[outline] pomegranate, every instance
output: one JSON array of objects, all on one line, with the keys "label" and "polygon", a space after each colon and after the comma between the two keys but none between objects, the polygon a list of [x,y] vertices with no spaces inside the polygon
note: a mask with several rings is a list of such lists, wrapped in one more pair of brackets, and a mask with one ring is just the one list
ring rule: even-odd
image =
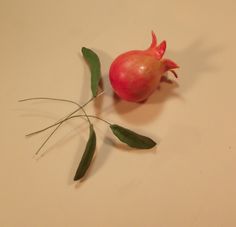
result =
[{"label": "pomegranate", "polygon": [[115,59],[111,65],[109,73],[109,77],[110,81],[115,93],[121,98],[128,101],[135,102],[140,102],[146,100],[156,89],[159,85],[162,77],[168,71],[172,72],[177,78],[177,73],[173,70],[179,67],[179,66],[171,60],[162,58],[165,52],[166,48],[166,41],[162,41],[158,46],[156,36],[154,32],[152,32],[152,42],[149,48],[145,50],[135,50],[129,51],[120,55]]}]

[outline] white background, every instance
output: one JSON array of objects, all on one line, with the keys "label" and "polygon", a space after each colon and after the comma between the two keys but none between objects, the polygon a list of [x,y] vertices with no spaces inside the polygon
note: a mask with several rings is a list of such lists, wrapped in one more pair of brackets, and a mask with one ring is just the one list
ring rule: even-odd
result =
[{"label": "white background", "polygon": [[[0,0],[0,102],[1,106],[0,133],[0,227],[62,227],[66,226],[73,227],[131,227],[210,227],[214,226],[235,227],[236,223],[235,211],[236,207],[236,183],[235,179],[236,143],[235,71],[236,33],[234,28],[236,19],[236,1],[183,1],[139,1],[135,0],[125,1],[101,1],[43,0],[39,1],[21,0]],[[98,141],[95,159],[85,180],[81,183],[73,183],[73,177],[87,140],[88,134],[86,122],[76,119],[63,126],[42,150],[45,155],[37,161],[33,155],[50,131],[25,139],[25,134],[36,130],[55,122],[74,108],[72,104],[45,101],[18,103],[18,99],[41,96],[70,99],[84,103],[91,97],[89,77],[89,71],[81,56],[80,50],[82,46],[91,48],[97,52],[101,60],[106,93],[98,100],[97,105],[90,104],[86,108],[87,112],[93,114],[101,112],[100,116],[110,121],[124,126],[151,137],[160,142],[156,148],[148,151],[138,151],[122,145],[114,138],[106,125],[98,121],[94,121]],[[166,39],[168,44],[166,56],[177,62],[181,67],[178,71],[179,79],[173,84],[164,84],[143,104],[135,104],[114,100],[107,76],[110,63],[120,53],[133,49],[146,49],[151,41],[151,30],[155,31],[160,40]]]}]

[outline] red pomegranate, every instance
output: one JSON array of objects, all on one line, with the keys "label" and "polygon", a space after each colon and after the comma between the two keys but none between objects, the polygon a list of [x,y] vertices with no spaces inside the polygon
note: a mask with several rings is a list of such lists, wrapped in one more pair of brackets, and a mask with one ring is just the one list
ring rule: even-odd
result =
[{"label": "red pomegranate", "polygon": [[140,102],[145,100],[155,91],[159,84],[163,75],[168,71],[172,72],[177,78],[177,75],[173,69],[178,68],[178,65],[171,60],[162,58],[165,52],[166,48],[166,41],[162,41],[158,46],[156,36],[154,32],[152,32],[152,42],[150,46],[147,50],[135,50],[129,51],[118,56],[113,62],[110,67],[109,76],[111,84],[116,94],[121,98],[128,101],[135,102]]}]

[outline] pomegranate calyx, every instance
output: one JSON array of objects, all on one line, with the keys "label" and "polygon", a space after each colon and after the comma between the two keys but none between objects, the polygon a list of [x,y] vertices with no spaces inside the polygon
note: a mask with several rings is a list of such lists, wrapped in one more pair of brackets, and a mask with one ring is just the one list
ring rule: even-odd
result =
[{"label": "pomegranate calyx", "polygon": [[173,70],[169,70],[177,79],[178,77],[177,73]]},{"label": "pomegranate calyx", "polygon": [[157,38],[154,32],[152,30],[152,40],[151,44],[147,50],[147,52],[152,53],[150,54],[155,55],[155,56],[159,61],[162,58],[165,52],[166,48],[166,42],[165,40],[163,41],[158,45],[157,40]]},{"label": "pomegranate calyx", "polygon": [[155,49],[156,57],[157,55],[158,59],[161,59],[163,56],[165,52],[166,48],[166,41],[165,40],[161,42]]},{"label": "pomegranate calyx", "polygon": [[157,38],[154,32],[152,30],[152,42],[149,48],[148,49],[148,50],[152,50],[156,48],[157,46]]},{"label": "pomegranate calyx", "polygon": [[169,71],[169,70],[179,68],[179,66],[173,61],[169,59],[163,59],[162,62],[164,66],[165,70],[164,72]]},{"label": "pomegranate calyx", "polygon": [[165,59],[161,60],[162,63],[164,68],[163,71],[164,73],[168,71],[169,71],[174,74],[174,75],[177,79],[178,77],[177,73],[172,69],[176,69],[180,67],[176,64],[176,63],[169,59]]}]

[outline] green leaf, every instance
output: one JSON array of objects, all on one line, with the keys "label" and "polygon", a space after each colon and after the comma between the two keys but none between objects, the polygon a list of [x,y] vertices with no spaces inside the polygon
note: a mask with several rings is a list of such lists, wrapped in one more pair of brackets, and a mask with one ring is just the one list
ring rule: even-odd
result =
[{"label": "green leaf", "polygon": [[93,125],[90,125],[90,134],[85,150],[81,160],[78,168],[74,177],[74,181],[76,181],[82,178],[85,174],[90,165],[93,158],[95,152],[96,142],[96,135],[94,130]]},{"label": "green leaf", "polygon": [[156,142],[146,136],[140,135],[130,130],[115,124],[111,124],[110,127],[114,135],[121,141],[127,144],[131,147],[137,148],[140,149],[148,149],[154,147],[156,144]]},{"label": "green leaf", "polygon": [[85,47],[83,47],[82,50],[83,57],[84,57],[89,66],[91,74],[91,88],[93,96],[94,97],[97,95],[99,84],[101,77],[101,66],[99,58],[96,53],[92,51],[92,50]]}]

